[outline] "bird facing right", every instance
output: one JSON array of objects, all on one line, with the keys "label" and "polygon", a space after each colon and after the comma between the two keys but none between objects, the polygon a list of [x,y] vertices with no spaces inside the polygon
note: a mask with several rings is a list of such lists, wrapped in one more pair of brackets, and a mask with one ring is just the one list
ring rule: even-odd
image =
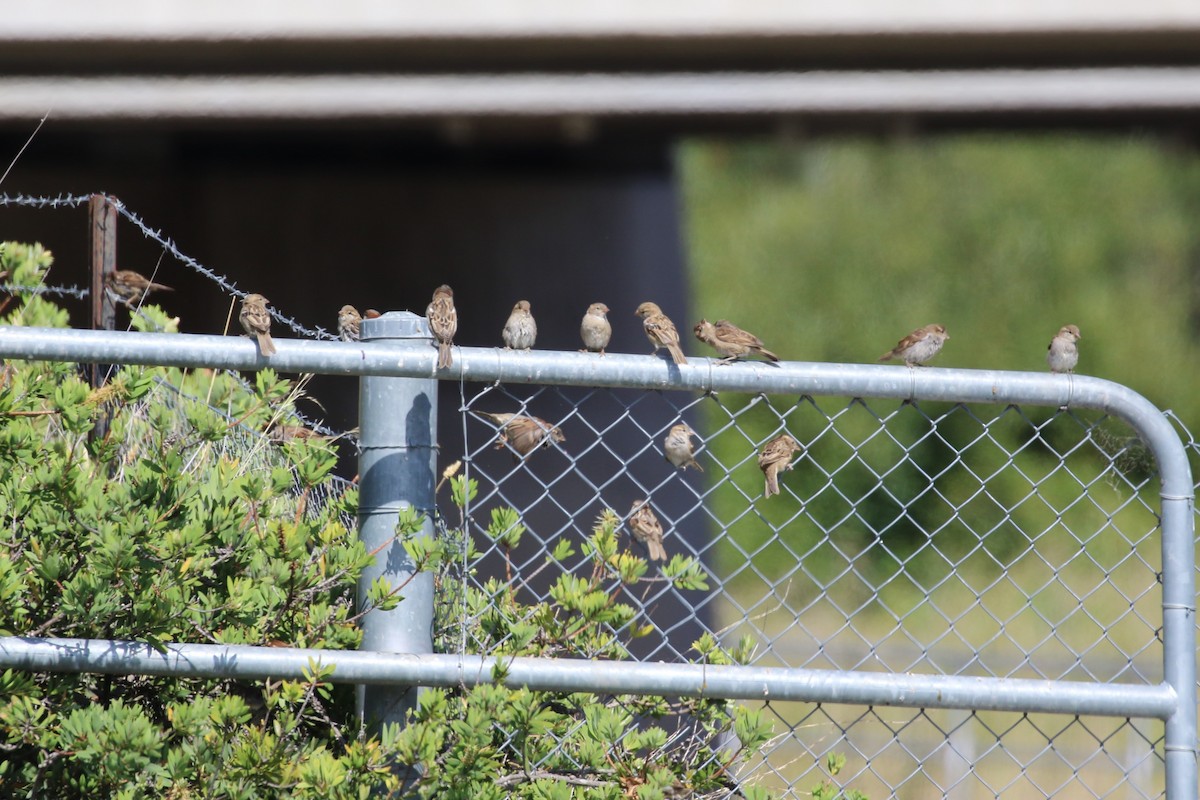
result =
[{"label": "bird facing right", "polygon": [[653,355],[657,353],[660,348],[666,348],[673,359],[674,363],[682,365],[688,363],[681,348],[678,332],[674,324],[661,310],[654,302],[642,302],[636,310],[635,315],[642,318],[644,330],[649,341],[654,347]]},{"label": "bird facing right", "polygon": [[246,295],[243,299],[239,316],[239,320],[246,334],[257,339],[260,354],[268,357],[276,352],[270,333],[271,319],[267,306],[270,301],[260,294],[254,293]]},{"label": "bird facing right", "polygon": [[530,303],[526,300],[520,300],[514,306],[501,333],[506,349],[522,350],[529,351],[535,343],[537,332],[536,323],[531,313]]},{"label": "bird facing right", "polygon": [[131,307],[139,305],[146,294],[152,291],[174,291],[171,287],[161,284],[152,282],[144,276],[133,270],[115,270],[105,275],[105,287],[122,302]]},{"label": "bird facing right", "polygon": [[606,316],[610,309],[603,303],[593,303],[588,307],[581,324],[581,338],[587,351],[597,353],[603,356],[611,338],[612,330],[611,325]]},{"label": "bird facing right", "polygon": [[360,340],[360,326],[362,318],[357,310],[352,305],[344,305],[338,313],[337,324],[339,339],[344,342],[356,342]]},{"label": "bird facing right", "polygon": [[498,413],[475,411],[474,413],[488,420],[500,428],[494,449],[502,449],[509,445],[514,451],[514,460],[519,460],[527,457],[540,446],[548,446],[552,443],[565,443],[565,437],[559,428],[536,416],[510,413]]},{"label": "bird facing right", "polygon": [[757,462],[765,477],[764,497],[769,497],[780,493],[778,478],[779,472],[792,468],[791,461],[794,453],[803,449],[801,445],[791,436],[787,434],[782,434],[767,443],[759,454]]},{"label": "bird facing right", "polygon": [[438,369],[447,368],[452,365],[451,347],[457,330],[457,315],[453,298],[453,292],[448,285],[442,285],[435,290],[426,314],[429,326],[438,345]]},{"label": "bird facing right", "polygon": [[642,500],[633,502],[628,522],[633,537],[647,547],[649,558],[653,561],[661,561],[667,559],[667,554],[663,545],[663,531],[661,523],[651,508],[648,500]]},{"label": "bird facing right", "polygon": [[930,324],[914,331],[899,342],[896,347],[881,356],[878,360],[883,361],[899,358],[903,360],[907,366],[911,367],[924,364],[938,354],[949,337],[944,326],[937,324]]},{"label": "bird facing right", "polygon": [[1050,370],[1055,373],[1072,373],[1077,365],[1079,355],[1076,343],[1082,338],[1077,326],[1070,324],[1061,328],[1051,341],[1048,348],[1047,361]]}]

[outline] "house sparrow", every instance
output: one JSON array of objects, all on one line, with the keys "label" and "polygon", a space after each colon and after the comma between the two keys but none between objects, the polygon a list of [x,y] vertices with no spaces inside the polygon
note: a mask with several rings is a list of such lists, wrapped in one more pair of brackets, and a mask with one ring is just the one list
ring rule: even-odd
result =
[{"label": "house sparrow", "polygon": [[520,300],[515,304],[502,332],[502,336],[506,349],[530,350],[535,342],[537,331],[536,323],[530,309],[530,303],[525,300]]},{"label": "house sparrow", "polygon": [[457,315],[453,300],[453,292],[449,286],[443,285],[436,289],[427,310],[428,324],[438,345],[438,369],[447,368],[452,365],[451,347],[457,328]]},{"label": "house sparrow", "polygon": [[649,558],[653,561],[666,560],[667,554],[662,544],[663,532],[661,523],[651,508],[648,499],[633,502],[628,521],[633,537],[647,547]]},{"label": "house sparrow", "polygon": [[923,364],[931,359],[939,353],[946,340],[950,338],[941,324],[930,324],[914,331],[899,342],[896,347],[883,355],[877,360],[885,361],[900,357],[908,367]]},{"label": "house sparrow", "polygon": [[268,300],[260,294],[254,293],[243,297],[239,318],[241,324],[247,335],[257,339],[260,355],[269,356],[275,354],[276,350],[270,334],[271,317],[267,309]]},{"label": "house sparrow", "polygon": [[565,437],[559,429],[542,419],[534,416],[506,413],[474,412],[501,427],[494,449],[501,449],[509,444],[521,458],[526,457],[541,445],[549,445],[551,441],[559,443],[565,442]]},{"label": "house sparrow", "polygon": [[757,460],[758,465],[765,475],[764,497],[769,497],[780,493],[778,482],[778,473],[785,470],[791,469],[792,454],[802,449],[801,445],[791,436],[787,434],[783,434],[768,442],[760,453]]},{"label": "house sparrow", "polygon": [[1050,342],[1047,355],[1047,362],[1051,371],[1055,373],[1072,373],[1078,362],[1078,351],[1076,342],[1082,338],[1077,326],[1071,324],[1062,327]]},{"label": "house sparrow", "polygon": [[645,332],[647,337],[654,348],[653,354],[657,354],[659,348],[666,348],[676,364],[686,364],[687,360],[682,351],[678,333],[674,324],[661,310],[654,302],[644,302],[638,306],[635,314],[642,318]]},{"label": "house sparrow", "polygon": [[603,356],[611,337],[612,329],[606,315],[610,309],[603,303],[593,303],[588,307],[581,324],[581,337],[587,351],[596,352]]},{"label": "house sparrow", "polygon": [[694,333],[697,339],[710,345],[722,356],[721,363],[728,363],[751,353],[756,353],[776,363],[780,359],[773,353],[765,348],[759,338],[726,320],[719,320],[713,324],[703,318],[694,328]]},{"label": "house sparrow", "polygon": [[686,423],[679,423],[671,428],[664,442],[664,449],[665,457],[673,466],[685,469],[689,466],[694,466],[698,471],[703,471],[703,467],[694,459],[694,449],[691,438],[695,434]]},{"label": "house sparrow", "polygon": [[329,438],[307,427],[300,425],[277,423],[268,431],[268,437],[271,442],[283,444],[292,441],[313,439],[324,440]]},{"label": "house sparrow", "polygon": [[350,305],[344,305],[338,313],[337,324],[339,339],[344,342],[357,342],[360,338],[360,326],[362,318],[356,309]]},{"label": "house sparrow", "polygon": [[105,285],[120,301],[131,307],[139,305],[142,301],[145,295],[151,291],[174,291],[172,287],[152,282],[138,272],[131,270],[116,270],[105,275]]}]

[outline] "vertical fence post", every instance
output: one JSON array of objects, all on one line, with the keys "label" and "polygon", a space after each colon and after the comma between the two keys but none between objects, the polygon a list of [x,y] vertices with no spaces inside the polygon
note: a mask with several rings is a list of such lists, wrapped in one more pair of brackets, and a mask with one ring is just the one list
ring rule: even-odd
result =
[{"label": "vertical fence post", "polygon": [[[360,576],[357,593],[359,611],[365,607],[369,587],[381,575],[404,597],[396,609],[389,611],[370,611],[362,618],[363,650],[392,653],[428,653],[432,651],[433,575],[414,572],[414,565],[395,534],[399,510],[408,506],[426,514],[426,534],[432,535],[436,462],[436,379],[367,377],[360,379],[359,536],[368,551],[375,553],[375,563]],[[357,686],[357,709],[361,719],[376,730],[382,725],[402,722],[407,709],[415,706],[417,687],[365,686]],[[390,312],[378,318],[362,320],[361,337],[363,342],[403,339],[432,340],[425,319],[409,312]]]},{"label": "vertical fence post", "polygon": [[[116,206],[108,196],[101,194],[93,194],[89,202],[90,255],[91,277],[90,293],[91,307],[91,326],[93,330],[113,330],[115,321],[115,308],[105,291],[105,276],[115,270],[117,223]],[[91,367],[92,386],[97,388],[104,378],[100,365],[94,363]]]}]

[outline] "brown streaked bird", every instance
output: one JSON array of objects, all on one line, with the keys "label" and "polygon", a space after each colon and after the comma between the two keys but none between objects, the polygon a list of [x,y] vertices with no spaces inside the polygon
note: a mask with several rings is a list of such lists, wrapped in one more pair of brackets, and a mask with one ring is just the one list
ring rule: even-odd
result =
[{"label": "brown streaked bird", "polygon": [[631,508],[628,521],[633,537],[647,547],[649,558],[653,561],[661,561],[667,559],[667,554],[663,545],[663,529],[661,523],[651,508],[648,499],[634,502]]},{"label": "brown streaked bird", "polygon": [[596,352],[603,356],[611,338],[612,328],[606,316],[610,309],[603,303],[593,303],[588,308],[582,320],[581,327],[581,337],[587,352]]},{"label": "brown streaked bird", "polygon": [[723,357],[719,363],[729,363],[751,353],[756,353],[773,362],[779,362],[779,357],[765,348],[761,339],[726,320],[718,320],[714,324],[702,319],[694,328],[694,333],[697,339],[710,345]]},{"label": "brown streaked bird", "polygon": [[243,298],[239,316],[239,320],[247,335],[256,338],[261,356],[268,357],[275,354],[276,350],[270,334],[271,318],[267,306],[270,301],[260,294],[252,293]]},{"label": "brown streaked bird", "polygon": [[451,347],[457,330],[457,315],[453,299],[453,293],[449,285],[442,285],[435,290],[430,304],[427,309],[427,320],[438,346],[438,369],[447,368],[452,365]]},{"label": "brown streaked bird", "polygon": [[506,349],[511,349],[528,351],[535,345],[537,331],[537,326],[531,311],[530,303],[525,300],[520,300],[515,304],[503,329],[502,336]]},{"label": "brown streaked bird", "polygon": [[801,445],[791,436],[787,434],[782,434],[767,443],[759,454],[757,462],[765,477],[764,497],[769,497],[780,493],[778,478],[778,473],[792,468],[792,458],[794,453],[803,449]]},{"label": "brown streaked bird", "polygon": [[674,466],[685,470],[689,465],[703,472],[703,467],[694,459],[694,447],[691,439],[696,433],[685,423],[678,423],[670,429],[664,441],[664,450],[665,458]]},{"label": "brown streaked bird", "polygon": [[938,354],[949,337],[944,327],[939,324],[930,324],[916,330],[904,338],[892,349],[878,359],[880,361],[887,361],[895,358],[902,359],[906,365],[911,367],[924,364]]},{"label": "brown streaked bird", "polygon": [[147,294],[152,291],[174,291],[172,287],[153,282],[134,270],[116,270],[105,275],[105,285],[120,301],[131,307],[139,305]]},{"label": "brown streaked bird", "polygon": [[338,313],[337,324],[339,339],[344,342],[358,342],[360,338],[360,327],[362,318],[357,309],[350,305],[344,305]]},{"label": "brown streaked bird", "polygon": [[516,456],[527,457],[540,446],[549,446],[552,442],[561,443],[565,442],[565,437],[559,428],[536,416],[510,413],[496,413],[477,411],[473,412],[499,426],[499,432],[494,449],[501,449],[508,445],[515,451],[514,460],[518,460]]},{"label": "brown streaked bird", "polygon": [[330,438],[302,425],[278,423],[271,427],[268,436],[270,441],[281,444],[293,441],[314,439],[319,440],[326,440]]},{"label": "brown streaked bird", "polygon": [[1051,341],[1048,348],[1047,361],[1050,370],[1055,373],[1072,373],[1078,362],[1079,355],[1076,343],[1082,338],[1077,326],[1070,324],[1062,327]]},{"label": "brown streaked bird", "polygon": [[666,348],[676,364],[686,364],[687,362],[680,345],[679,335],[674,324],[661,310],[654,302],[642,302],[634,313],[642,318],[644,330],[649,341],[655,347],[652,355],[657,353],[660,348]]}]

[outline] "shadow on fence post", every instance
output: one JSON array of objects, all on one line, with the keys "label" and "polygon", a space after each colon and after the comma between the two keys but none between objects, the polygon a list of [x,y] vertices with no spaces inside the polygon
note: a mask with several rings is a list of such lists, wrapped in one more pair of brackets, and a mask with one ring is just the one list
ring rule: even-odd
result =
[{"label": "shadow on fence post", "polygon": [[[404,585],[399,593],[404,600],[392,611],[371,611],[362,618],[362,651],[419,654],[432,652],[433,582],[431,573],[414,573],[414,565],[395,534],[399,510],[410,506],[426,514],[425,533],[432,536],[436,461],[436,379],[363,376],[360,382],[360,478],[359,537],[369,552],[375,552],[375,563],[360,576],[357,593],[359,611],[365,607],[370,586],[381,575],[394,587]],[[357,708],[360,718],[375,732],[385,724],[402,723],[407,709],[416,707],[417,687],[357,686]],[[404,339],[431,339],[425,319],[409,312],[393,312],[362,322],[362,342]]]}]

